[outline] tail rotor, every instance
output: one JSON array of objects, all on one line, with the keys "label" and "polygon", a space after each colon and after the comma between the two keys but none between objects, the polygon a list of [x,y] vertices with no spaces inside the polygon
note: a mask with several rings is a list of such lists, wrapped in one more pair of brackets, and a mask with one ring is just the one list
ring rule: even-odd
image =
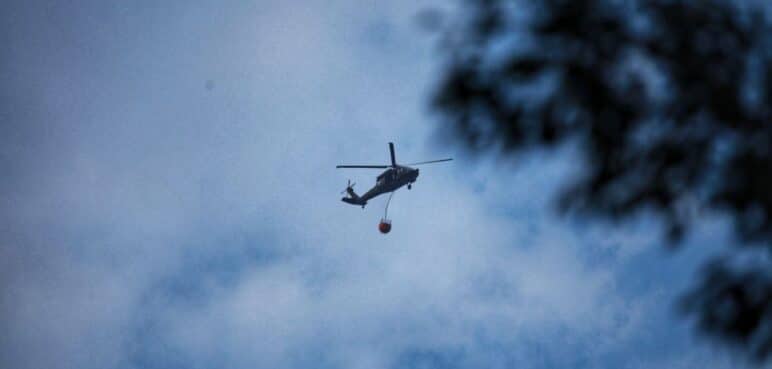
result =
[{"label": "tail rotor", "polygon": [[356,183],[352,183],[350,179],[349,179],[347,183],[347,184],[346,188],[342,191],[339,193],[342,195],[346,193],[354,187]]}]

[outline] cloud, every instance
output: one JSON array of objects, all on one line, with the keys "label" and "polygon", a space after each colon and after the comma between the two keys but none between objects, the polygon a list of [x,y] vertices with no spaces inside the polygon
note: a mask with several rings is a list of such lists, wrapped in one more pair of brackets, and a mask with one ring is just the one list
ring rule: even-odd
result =
[{"label": "cloud", "polygon": [[[76,7],[30,3],[8,5],[2,33],[15,53],[5,64],[12,73],[2,93],[15,103],[4,111],[12,124],[2,127],[2,170],[12,175],[1,188],[5,233],[0,247],[3,327],[0,355],[15,368],[324,367],[368,368],[429,367],[609,368],[719,364],[726,360],[685,339],[690,331],[670,314],[670,300],[678,291],[665,284],[669,276],[684,281],[699,263],[695,252],[662,261],[653,225],[644,221],[615,232],[558,219],[546,209],[557,179],[574,169],[567,153],[536,156],[517,165],[463,160],[424,168],[413,190],[397,192],[389,211],[395,228],[387,237],[375,231],[385,199],[374,200],[365,211],[340,203],[337,193],[349,177],[366,189],[377,172],[335,172],[337,162],[386,162],[388,140],[397,142],[397,160],[411,161],[453,155],[452,148],[428,145],[437,126],[425,112],[426,94],[435,74],[433,39],[418,32],[413,21],[420,7],[411,3],[312,2],[264,2],[234,5],[215,2],[117,5],[96,3]],[[721,233],[706,233],[706,239],[720,239]]]}]

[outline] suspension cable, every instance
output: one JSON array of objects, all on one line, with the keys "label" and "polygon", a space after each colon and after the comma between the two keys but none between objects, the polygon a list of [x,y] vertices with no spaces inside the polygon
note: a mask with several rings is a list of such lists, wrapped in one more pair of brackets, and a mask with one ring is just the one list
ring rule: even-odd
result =
[{"label": "suspension cable", "polygon": [[387,220],[388,218],[388,208],[394,194],[394,192],[393,190],[390,194],[385,207],[384,219]]}]

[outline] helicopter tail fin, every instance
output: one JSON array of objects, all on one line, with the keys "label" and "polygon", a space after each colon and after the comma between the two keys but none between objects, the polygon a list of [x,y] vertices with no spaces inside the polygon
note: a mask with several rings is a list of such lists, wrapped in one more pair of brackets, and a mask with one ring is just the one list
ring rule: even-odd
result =
[{"label": "helicopter tail fin", "polygon": [[340,200],[349,204],[355,205],[359,205],[364,206],[367,202],[362,200],[362,198],[355,193],[353,189],[354,188],[348,187],[346,190],[348,197],[344,197]]}]

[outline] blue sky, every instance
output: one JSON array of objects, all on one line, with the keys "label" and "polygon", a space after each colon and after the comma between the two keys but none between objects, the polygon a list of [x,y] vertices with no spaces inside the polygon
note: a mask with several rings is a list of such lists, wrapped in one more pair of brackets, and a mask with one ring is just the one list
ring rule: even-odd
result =
[{"label": "blue sky", "polygon": [[[703,260],[729,242],[727,227],[719,218],[702,222],[683,250],[673,253],[662,248],[657,223],[645,217],[615,229],[584,219],[561,219],[550,211],[549,200],[559,184],[578,170],[569,149],[553,154],[535,153],[515,163],[487,157],[469,159],[456,147],[437,139],[443,123],[428,111],[428,98],[441,66],[436,37],[419,30],[415,14],[431,5],[454,12],[441,2],[301,1],[56,2],[10,1],[0,14],[2,100],[0,134],[0,199],[3,233],[0,237],[0,317],[5,334],[0,337],[0,358],[11,368],[631,368],[739,368],[744,363],[694,335],[689,324],[675,313],[675,298],[691,284]],[[455,156],[458,161],[424,168],[413,190],[396,193],[389,212],[395,229],[386,237],[375,230],[386,199],[376,199],[364,210],[341,203],[339,192],[350,177],[361,192],[373,183],[377,172],[334,170],[336,163],[386,163],[388,141],[397,143],[397,160],[405,162]]]}]

